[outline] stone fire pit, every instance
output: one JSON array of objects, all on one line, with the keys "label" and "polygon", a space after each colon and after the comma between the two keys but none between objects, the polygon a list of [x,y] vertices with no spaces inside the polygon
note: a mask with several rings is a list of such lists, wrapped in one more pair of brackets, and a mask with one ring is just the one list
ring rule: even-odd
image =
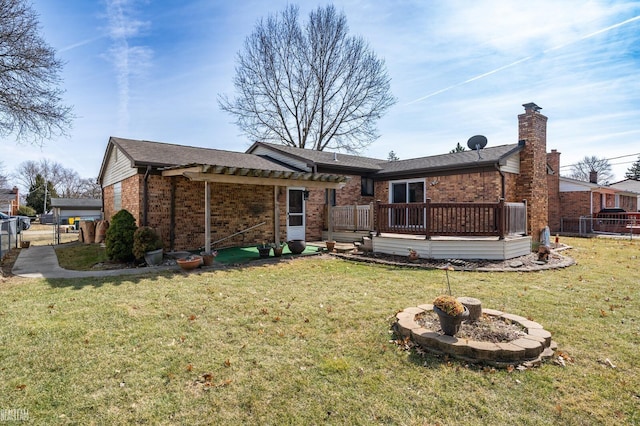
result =
[{"label": "stone fire pit", "polygon": [[552,357],[558,345],[551,339],[551,333],[547,331],[538,323],[520,316],[491,309],[482,309],[481,314],[485,320],[500,321],[519,326],[521,331],[520,336],[511,341],[494,343],[489,341],[476,341],[465,338],[447,336],[437,331],[439,327],[433,326],[427,327],[423,325],[432,323],[422,320],[424,316],[432,314],[433,305],[426,304],[407,308],[397,314],[394,328],[399,335],[410,339],[423,349],[435,353],[449,355],[459,359],[502,367],[524,364],[528,366],[538,365],[544,360]]}]

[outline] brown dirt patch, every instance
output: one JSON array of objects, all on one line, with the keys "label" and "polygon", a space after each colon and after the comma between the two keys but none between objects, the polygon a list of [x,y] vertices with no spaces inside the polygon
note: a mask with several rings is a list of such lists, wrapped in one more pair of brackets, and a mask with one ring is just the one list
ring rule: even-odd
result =
[{"label": "brown dirt patch", "polygon": [[[498,317],[483,314],[477,321],[466,321],[462,323],[459,331],[455,337],[459,339],[465,339],[482,342],[501,343],[507,343],[518,339],[526,335],[523,329],[520,325],[509,323]],[[417,315],[415,319],[417,323],[426,328],[443,335],[437,314],[428,311]]]}]

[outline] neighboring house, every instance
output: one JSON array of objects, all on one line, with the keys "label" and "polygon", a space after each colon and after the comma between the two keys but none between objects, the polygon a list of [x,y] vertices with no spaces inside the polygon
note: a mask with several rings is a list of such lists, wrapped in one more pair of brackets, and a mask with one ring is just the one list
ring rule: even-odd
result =
[{"label": "neighboring house", "polygon": [[635,208],[632,206],[630,206],[624,210],[631,211],[640,211],[640,180],[626,179],[609,185],[610,187],[618,190],[631,192],[636,194],[636,199]]},{"label": "neighboring house", "polygon": [[[549,210],[554,214],[550,215],[549,224],[551,232],[580,232],[580,218],[596,215],[603,209],[621,208],[628,212],[635,212],[638,208],[638,197],[640,193],[626,189],[622,186],[612,185],[601,185],[597,183],[597,175],[591,175],[591,182],[582,181],[554,174],[555,180],[555,190],[553,185],[549,184]],[[559,153],[553,151],[549,156],[549,163],[559,165]],[[558,160],[551,159],[554,155]],[[549,182],[553,179],[549,176]]]},{"label": "neighboring house", "polygon": [[327,205],[347,205],[368,204],[379,200],[383,203],[427,202],[440,203],[459,202],[497,202],[501,199],[511,202],[527,201],[527,233],[537,240],[541,229],[548,224],[548,171],[546,151],[546,118],[536,104],[528,103],[519,118],[518,143],[488,147],[479,151],[469,151],[404,160],[392,161],[257,142],[244,153],[110,137],[98,178],[103,190],[104,215],[107,220],[120,209],[125,208],[133,214],[139,224],[158,228],[169,250],[202,248],[205,241],[220,241],[216,246],[247,245],[266,241],[299,239],[318,240],[322,238]]},{"label": "neighboring house", "polygon": [[18,214],[19,205],[19,190],[16,186],[10,189],[6,188],[0,188],[0,212],[5,213],[11,216]]}]

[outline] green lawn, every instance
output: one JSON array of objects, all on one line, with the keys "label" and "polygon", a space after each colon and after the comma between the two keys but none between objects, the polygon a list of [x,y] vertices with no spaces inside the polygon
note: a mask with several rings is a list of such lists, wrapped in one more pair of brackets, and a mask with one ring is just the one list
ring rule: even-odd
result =
[{"label": "green lawn", "polygon": [[565,368],[551,363],[524,372],[477,368],[460,362],[404,350],[391,341],[390,326],[396,311],[430,301],[447,287],[443,271],[401,269],[313,257],[265,265],[245,265],[238,268],[186,274],[175,272],[152,276],[69,280],[28,280],[15,277],[0,283],[0,409],[28,409],[29,419],[38,424],[391,424],[408,425],[441,424],[533,425],[640,424],[640,382],[638,345],[640,341],[640,243],[634,241],[564,239],[578,265],[562,270],[528,273],[448,273],[454,294],[480,298],[485,306],[532,318],[551,332],[561,351],[573,359]]}]

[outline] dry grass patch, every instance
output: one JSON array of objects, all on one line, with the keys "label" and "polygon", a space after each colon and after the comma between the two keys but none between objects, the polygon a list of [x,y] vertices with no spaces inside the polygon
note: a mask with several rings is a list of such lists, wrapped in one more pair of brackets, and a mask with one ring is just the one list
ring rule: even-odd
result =
[{"label": "dry grass patch", "polygon": [[570,253],[579,264],[564,270],[529,273],[449,273],[454,294],[480,298],[485,306],[529,317],[551,331],[561,350],[574,360],[564,368],[551,363],[526,372],[474,368],[459,362],[402,350],[391,341],[390,324],[396,311],[432,300],[447,285],[442,271],[418,271],[312,258],[283,263],[201,273],[74,280],[28,280],[11,278],[0,285],[0,352],[3,379],[0,383],[0,407],[25,408],[36,423],[269,424],[510,424],[615,424],[640,422],[638,411],[640,380],[637,373],[639,332],[638,261],[640,246],[637,242],[564,239],[576,247]]}]

